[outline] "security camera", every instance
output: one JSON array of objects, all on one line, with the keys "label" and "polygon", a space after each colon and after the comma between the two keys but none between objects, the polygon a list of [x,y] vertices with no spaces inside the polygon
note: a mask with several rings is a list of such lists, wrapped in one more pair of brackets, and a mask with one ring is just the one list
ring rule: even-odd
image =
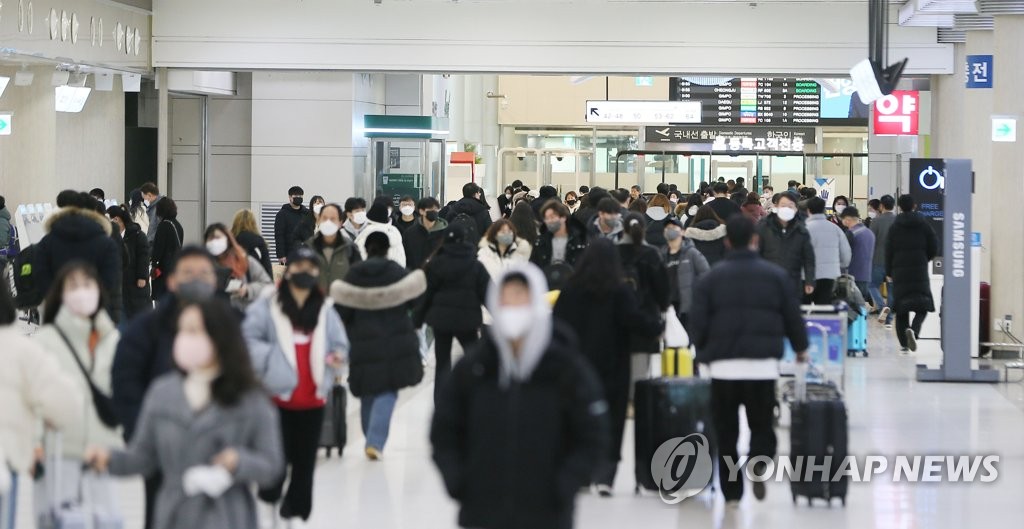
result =
[{"label": "security camera", "polygon": [[525,159],[525,155],[521,154],[520,154],[516,156],[519,161],[524,161]]},{"label": "security camera", "polygon": [[557,155],[556,158],[556,160],[560,162],[563,161],[564,157],[561,155]]}]

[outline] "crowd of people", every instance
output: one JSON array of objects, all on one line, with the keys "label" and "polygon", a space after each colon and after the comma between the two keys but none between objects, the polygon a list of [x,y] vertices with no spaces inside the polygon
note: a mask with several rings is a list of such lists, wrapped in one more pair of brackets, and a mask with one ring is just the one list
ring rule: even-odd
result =
[{"label": "crowd of people", "polygon": [[[39,501],[70,502],[84,469],[145,477],[147,528],[251,527],[280,520],[299,527],[312,514],[316,464],[328,393],[344,382],[360,403],[365,457],[382,460],[399,391],[423,382],[432,339],[435,362],[434,413],[430,436],[434,459],[450,495],[462,505],[458,523],[467,527],[572,527],[574,496],[585,486],[604,497],[612,495],[635,381],[649,376],[651,356],[660,352],[666,317],[678,317],[712,377],[713,413],[722,455],[735,455],[738,407],[746,405],[753,455],[775,455],[771,418],[777,365],[786,338],[802,360],[807,344],[799,304],[832,304],[836,280],[849,273],[884,324],[895,318],[900,346],[913,351],[926,313],[934,311],[926,265],[937,253],[936,238],[908,195],[871,200],[866,217],[842,195],[829,205],[795,181],[782,193],[752,193],[738,181],[706,183],[690,196],[665,183],[646,196],[638,185],[630,189],[581,188],[562,195],[551,185],[532,191],[516,180],[491,206],[475,183],[465,184],[460,200],[443,205],[434,197],[354,197],[335,203],[293,187],[276,217],[271,254],[251,210],[238,211],[231,223],[206,226],[202,245],[187,245],[175,202],[150,182],[129,194],[127,204],[105,208],[95,193],[62,191],[44,236],[29,253],[35,288],[41,293],[41,329],[28,339],[9,327],[17,317],[7,288],[0,288],[0,338],[17,369],[4,370],[0,392],[16,403],[1,415],[0,455],[14,475],[42,468],[36,422],[62,433],[61,471],[67,488]],[[721,482],[727,501],[739,500],[743,483]],[[467,354],[453,368],[452,349],[456,339]],[[11,518],[14,501],[7,493],[0,514]],[[256,503],[269,507],[258,517]]]}]

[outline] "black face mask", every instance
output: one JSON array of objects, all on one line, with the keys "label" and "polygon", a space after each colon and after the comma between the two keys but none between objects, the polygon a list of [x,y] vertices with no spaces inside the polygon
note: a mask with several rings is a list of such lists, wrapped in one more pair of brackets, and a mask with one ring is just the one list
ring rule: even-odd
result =
[{"label": "black face mask", "polygon": [[192,303],[199,303],[207,300],[213,297],[216,291],[216,287],[205,281],[199,280],[193,280],[178,284],[176,294],[178,300],[185,304]]},{"label": "black face mask", "polygon": [[299,196],[295,196],[297,197],[292,197],[291,204],[297,207],[302,205],[303,201],[303,197]]},{"label": "black face mask", "polygon": [[570,206],[571,206],[575,205],[577,201],[575,200],[573,200],[569,199],[571,200],[566,200],[566,204]]},{"label": "black face mask", "polygon": [[318,285],[318,277],[308,272],[293,273],[288,282],[297,288],[304,290],[310,290]]},{"label": "black face mask", "polygon": [[432,222],[436,222],[438,219],[438,211],[432,210],[425,212],[425,217],[427,221]]}]

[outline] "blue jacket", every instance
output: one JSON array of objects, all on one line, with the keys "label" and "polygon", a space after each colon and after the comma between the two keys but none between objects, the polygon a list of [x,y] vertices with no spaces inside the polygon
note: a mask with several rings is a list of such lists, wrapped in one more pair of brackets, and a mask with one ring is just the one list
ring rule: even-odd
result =
[{"label": "blue jacket", "polygon": [[780,267],[758,256],[755,252],[743,249],[731,252],[699,280],[694,291],[693,305],[690,314],[690,337],[696,348],[696,360],[701,363],[735,359],[780,359],[784,351],[784,338],[789,339],[795,351],[807,350],[808,342],[804,322],[797,299],[793,294],[796,286],[793,279]]},{"label": "blue jacket", "polygon": [[[298,384],[297,362],[294,341],[294,331],[290,319],[285,315],[278,302],[278,297],[275,293],[254,302],[248,307],[242,329],[256,374],[271,395],[284,399],[290,398]],[[340,374],[326,364],[326,356],[331,353],[339,353],[347,360],[350,347],[346,331],[332,302],[328,299],[321,309],[316,329],[313,333],[310,355],[310,365],[318,396],[325,397]]]},{"label": "blue jacket", "polygon": [[857,282],[867,282],[871,281],[874,253],[876,238],[874,233],[862,224],[857,224],[851,231],[853,238],[852,257],[849,268],[849,274],[854,276]]}]

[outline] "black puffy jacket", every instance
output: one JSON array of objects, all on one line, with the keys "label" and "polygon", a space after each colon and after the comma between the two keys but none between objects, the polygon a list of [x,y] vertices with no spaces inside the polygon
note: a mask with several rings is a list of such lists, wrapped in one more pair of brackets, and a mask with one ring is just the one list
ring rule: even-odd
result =
[{"label": "black puffy jacket", "polygon": [[816,278],[815,257],[810,235],[803,223],[795,219],[788,224],[787,229],[783,229],[778,220],[777,214],[773,213],[768,216],[759,223],[757,229],[760,241],[760,255],[767,260],[782,267],[793,280],[794,288],[798,289],[801,284],[813,285]]},{"label": "black puffy jacket", "polygon": [[[152,303],[150,294],[149,277],[150,256],[148,239],[138,224],[132,223],[127,226],[122,242],[123,279],[122,284],[123,307],[126,320],[142,312],[152,309]],[[140,289],[137,285],[137,280],[146,280],[146,285]]]},{"label": "black puffy jacket", "polygon": [[938,255],[938,243],[934,231],[925,218],[917,213],[911,212],[898,215],[888,233],[885,249],[885,274],[893,279],[893,287],[894,311],[899,312],[933,312],[935,308],[931,288],[928,263]]},{"label": "black puffy jacket", "polygon": [[474,247],[466,243],[447,241],[425,268],[427,283],[427,289],[422,302],[416,311],[414,322],[417,328],[425,322],[435,329],[450,332],[467,332],[479,329],[482,324],[482,306],[486,300],[486,293],[491,281],[489,274],[483,264],[479,261]]},{"label": "black puffy jacket", "polygon": [[426,281],[422,272],[409,273],[403,267],[385,258],[374,257],[352,266],[343,282],[336,282],[331,288],[331,294],[337,305],[351,344],[349,385],[353,395],[358,397],[374,395],[416,385],[423,379],[423,367],[419,353],[419,341],[409,313],[414,303],[426,289]]},{"label": "black puffy jacket", "polygon": [[489,211],[485,205],[479,200],[472,197],[464,197],[449,208],[446,219],[451,224],[459,215],[464,213],[474,221],[476,232],[476,240],[470,241],[474,246],[479,242],[479,238],[483,237],[492,222]]},{"label": "black puffy jacket", "polygon": [[496,529],[571,529],[573,525],[574,501],[579,488],[589,483],[592,469],[607,451],[608,426],[607,405],[603,400],[600,385],[592,369],[578,353],[574,337],[570,331],[556,325],[551,342],[529,380],[503,388],[498,385],[499,353],[489,338],[482,341],[456,364],[438,399],[430,433],[434,460],[440,470],[449,494],[460,503],[459,526]]},{"label": "black puffy jacket", "polygon": [[[660,253],[655,247],[645,244],[637,246],[631,243],[624,243],[617,246],[626,275],[626,281],[634,287],[641,310],[658,315],[663,313],[670,305],[671,285],[666,266],[661,257]],[[661,330],[652,333],[640,328],[633,330],[630,337],[630,351],[634,353],[655,353],[660,351],[660,338]]]},{"label": "black puffy jacket", "polygon": [[[571,216],[566,219],[568,226],[568,239],[566,249],[565,262],[574,267],[576,262],[587,247],[586,229],[578,220]],[[553,251],[552,246],[553,234],[544,228],[544,232],[540,234],[531,254],[530,261],[542,269],[551,264]]]},{"label": "black puffy jacket", "polygon": [[726,226],[713,219],[706,219],[698,223],[690,225],[685,231],[686,238],[692,241],[697,249],[706,259],[709,265],[713,266],[724,258],[726,250],[725,248]]},{"label": "black puffy jacket", "polygon": [[37,244],[32,265],[40,292],[45,294],[51,287],[59,270],[66,264],[76,260],[83,261],[93,266],[98,272],[103,289],[109,294],[107,309],[120,308],[121,302],[120,296],[114,299],[113,295],[120,292],[122,279],[121,248],[111,237],[112,225],[105,217],[93,211],[78,208],[68,207],[60,210],[49,217],[46,222],[48,233]]}]

